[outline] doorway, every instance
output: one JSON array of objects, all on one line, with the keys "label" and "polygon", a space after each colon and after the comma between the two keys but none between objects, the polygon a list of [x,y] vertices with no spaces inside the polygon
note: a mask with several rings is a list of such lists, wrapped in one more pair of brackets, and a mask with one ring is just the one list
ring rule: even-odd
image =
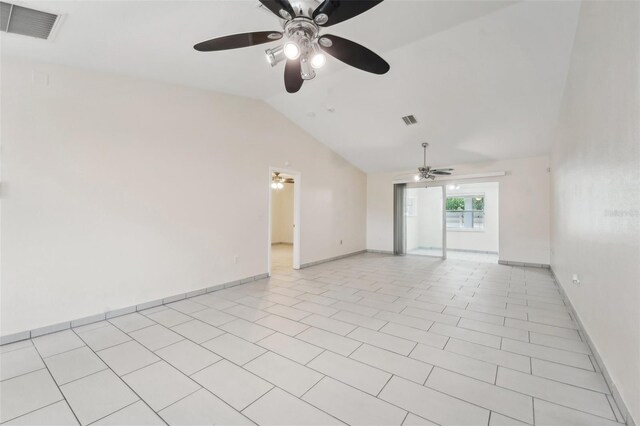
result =
[{"label": "doorway", "polygon": [[301,179],[299,172],[278,168],[271,167],[269,171],[269,220],[268,253],[268,269],[269,275],[285,275],[300,267],[299,241],[300,235],[299,229],[300,207],[299,199]]},{"label": "doorway", "polygon": [[407,185],[402,191],[402,196],[398,198],[401,202],[403,209],[395,218],[402,218],[402,223],[398,223],[398,229],[402,231],[402,237],[397,245],[402,246],[399,254],[406,254],[463,260],[485,263],[498,263],[499,225],[498,210],[499,184],[495,182],[462,184],[432,184],[428,186]]},{"label": "doorway", "polygon": [[446,186],[446,211],[447,257],[451,259],[467,260],[485,263],[497,263],[499,247],[499,182],[483,182],[482,183],[450,184]]}]

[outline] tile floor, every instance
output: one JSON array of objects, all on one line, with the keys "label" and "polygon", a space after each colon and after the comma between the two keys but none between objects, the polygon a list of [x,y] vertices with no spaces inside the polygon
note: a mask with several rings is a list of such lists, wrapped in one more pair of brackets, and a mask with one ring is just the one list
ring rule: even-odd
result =
[{"label": "tile floor", "polygon": [[[488,253],[472,252],[456,250],[448,250],[447,255],[447,259],[458,260],[465,260],[478,263],[489,263],[498,264],[498,254],[492,253]],[[443,251],[434,249],[413,249],[408,251],[408,254],[417,255],[441,257]]]},{"label": "tile floor", "polygon": [[364,254],[294,272],[281,258],[271,278],[131,314],[1,347],[0,420],[3,424],[190,425],[218,424],[319,425],[349,424],[388,425],[614,425],[621,418],[610,392],[560,295],[549,271],[451,259],[443,261],[415,256],[398,257]]}]

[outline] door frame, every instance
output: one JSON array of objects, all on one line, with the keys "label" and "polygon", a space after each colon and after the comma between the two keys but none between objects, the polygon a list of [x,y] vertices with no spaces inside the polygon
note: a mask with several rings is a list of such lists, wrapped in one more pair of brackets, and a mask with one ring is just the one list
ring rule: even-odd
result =
[{"label": "door frame", "polygon": [[[412,185],[408,184],[407,185],[406,189],[420,189],[435,188],[440,187],[442,192],[442,218],[441,222],[442,234],[442,256],[422,255],[420,256],[426,256],[428,257],[447,259],[447,240],[446,217],[446,202],[447,192],[446,183],[435,183],[433,184],[416,184]],[[406,244],[406,219],[404,222],[404,240]],[[405,199],[406,202],[406,196]]]},{"label": "door frame", "polygon": [[294,224],[293,235],[293,269],[297,270],[300,269],[300,239],[301,199],[301,172],[295,170],[279,167],[270,166],[268,174],[268,224],[267,259],[267,269],[269,277],[272,273],[271,266],[272,220],[272,194],[273,190],[271,187],[273,173],[278,172],[293,176],[294,182],[294,211],[293,220]]}]

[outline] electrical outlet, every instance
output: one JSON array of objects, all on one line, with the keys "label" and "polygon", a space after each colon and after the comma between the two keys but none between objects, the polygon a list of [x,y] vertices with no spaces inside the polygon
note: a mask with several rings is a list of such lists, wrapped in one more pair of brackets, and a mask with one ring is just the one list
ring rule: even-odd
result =
[{"label": "electrical outlet", "polygon": [[578,286],[580,285],[580,281],[578,276],[577,274],[573,274],[572,277],[572,281],[574,285]]}]

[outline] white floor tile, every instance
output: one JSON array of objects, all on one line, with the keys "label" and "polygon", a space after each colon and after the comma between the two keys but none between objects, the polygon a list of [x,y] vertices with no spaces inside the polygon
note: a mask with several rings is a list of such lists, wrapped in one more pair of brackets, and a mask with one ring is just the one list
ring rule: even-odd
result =
[{"label": "white floor tile", "polygon": [[225,312],[232,315],[245,320],[252,322],[269,315],[269,314],[261,310],[242,305],[238,305],[225,309]]},{"label": "white floor tile", "polygon": [[607,419],[579,411],[538,399],[534,399],[536,425],[555,426],[621,426],[621,424]]},{"label": "white floor tile", "polygon": [[4,422],[17,417],[46,406],[63,399],[63,397],[51,376],[46,369],[42,369],[0,382],[0,422]]},{"label": "white floor tile", "polygon": [[221,335],[225,333],[224,332],[210,325],[198,320],[193,320],[171,327],[171,330],[188,339],[200,344],[206,341]]},{"label": "white floor tile", "polygon": [[207,309],[193,313],[191,316],[200,320],[204,322],[217,327],[226,323],[236,320],[236,317],[234,316],[218,310],[210,308],[211,309]]},{"label": "white floor tile", "polygon": [[448,337],[424,331],[411,327],[390,322],[380,329],[380,332],[392,335],[411,341],[439,348],[443,348],[447,341]]},{"label": "white floor tile", "polygon": [[386,321],[398,324],[415,328],[423,331],[427,331],[432,325],[433,321],[411,316],[398,313],[381,311],[383,312],[378,313],[375,317]]},{"label": "white floor tile", "polygon": [[477,344],[462,340],[451,338],[447,343],[444,349],[447,351],[473,358],[492,364],[500,365],[523,372],[530,373],[530,367],[531,361],[529,357]]},{"label": "white floor tile", "polygon": [[292,307],[277,304],[265,309],[265,311],[270,313],[284,317],[296,321],[298,321],[307,316],[311,315],[311,313],[294,308]]},{"label": "white floor tile", "polygon": [[81,347],[45,359],[48,368],[58,385],[62,385],[69,382],[97,372],[106,369],[107,365],[88,347]]},{"label": "white floor tile", "polygon": [[43,358],[83,346],[86,344],[71,330],[66,330],[64,331],[58,332],[38,337],[33,339],[33,343],[36,347]]},{"label": "white floor tile", "polygon": [[214,395],[205,389],[201,389],[164,409],[159,413],[166,422],[170,425],[182,425],[186,426],[197,425],[249,425],[254,424],[244,416]]},{"label": "white floor tile", "polygon": [[206,349],[199,345],[188,340],[183,340],[158,350],[155,353],[166,361],[171,365],[187,375],[190,375],[220,360],[221,357]]},{"label": "white floor tile", "polygon": [[217,363],[200,371],[191,377],[215,395],[237,410],[242,410],[274,387],[269,383],[249,372],[225,360],[222,360]]},{"label": "white floor tile", "polygon": [[124,332],[127,333],[156,324],[145,316],[136,312],[116,317],[109,319],[109,322]]},{"label": "white floor tile", "polygon": [[525,342],[529,342],[528,331],[519,329],[497,325],[491,324],[485,322],[463,318],[458,322],[458,327],[494,335],[504,337]]},{"label": "white floor tile", "polygon": [[264,349],[256,345],[238,337],[228,333],[222,335],[206,342],[201,345],[226,359],[238,365],[243,365],[248,362],[264,353]]},{"label": "white floor tile", "polygon": [[0,354],[0,380],[4,380],[8,379],[44,368],[46,368],[40,356],[34,346],[30,345],[21,349]]},{"label": "white floor tile", "polygon": [[131,338],[126,334],[108,322],[107,325],[101,327],[86,329],[84,327],[76,328],[75,330],[78,335],[89,347],[95,351],[97,351],[129,341]]},{"label": "white floor tile", "polygon": [[382,332],[375,331],[365,328],[359,327],[346,336],[358,341],[403,355],[408,355],[416,345],[415,341],[408,340],[401,338]]},{"label": "white floor tile", "polygon": [[147,315],[148,318],[166,327],[172,327],[179,324],[192,320],[192,317],[184,314],[173,309],[166,309]]},{"label": "white floor tile", "polygon": [[136,394],[117,376],[109,370],[104,370],[97,373],[69,383],[60,387],[68,403],[82,425],[86,425],[118,410],[138,400]]},{"label": "white floor tile", "polygon": [[282,389],[298,397],[300,397],[321,379],[323,375],[304,366],[272,352],[267,352],[245,365],[244,368],[262,378]]},{"label": "white floor tile", "polygon": [[98,426],[122,426],[126,425],[147,426],[166,425],[143,401],[138,401],[122,409],[99,420],[92,424]]},{"label": "white floor tile", "polygon": [[191,299],[185,299],[165,305],[170,308],[185,314],[190,314],[207,308],[207,306],[196,302]]},{"label": "white floor tile", "polygon": [[130,341],[122,344],[108,348],[97,353],[104,362],[117,374],[121,376],[156,362],[160,361],[160,358],[144,347],[139,343],[135,341]]},{"label": "white floor tile", "polygon": [[220,326],[221,329],[251,342],[256,342],[274,333],[274,330],[261,326],[243,319],[237,319],[235,320]]},{"label": "white floor tile", "polygon": [[410,355],[410,357],[433,365],[490,383],[494,383],[496,375],[496,370],[497,366],[486,362],[447,351],[419,344]]},{"label": "white floor tile", "polygon": [[408,413],[407,416],[402,424],[402,426],[438,426],[437,424],[432,422],[428,420],[415,415],[416,414]]},{"label": "white floor tile", "polygon": [[439,323],[434,323],[429,332],[451,337],[466,341],[500,349],[501,343],[501,337],[493,335],[452,326]]},{"label": "white floor tile", "polygon": [[122,377],[126,382],[153,410],[158,411],[194,392],[201,387],[188,377],[164,361],[161,361],[130,373]]},{"label": "white floor tile", "polygon": [[510,352],[550,361],[588,370],[593,372],[593,366],[588,356],[586,355],[554,348],[507,339],[503,339],[502,346],[502,350]]},{"label": "white floor tile", "polygon": [[517,420],[503,415],[495,412],[491,412],[489,426],[525,426],[528,424]]},{"label": "white floor tile", "polygon": [[605,395],[600,393],[557,382],[543,378],[499,367],[496,385],[507,388],[544,400],[602,417],[615,420],[614,414]]},{"label": "white floor tile", "polygon": [[380,394],[380,398],[431,421],[443,425],[482,425],[488,423],[489,415],[488,410],[452,397],[398,377],[393,377]]},{"label": "white floor tile", "polygon": [[328,306],[315,303],[307,301],[305,301],[292,306],[296,309],[308,312],[309,313],[316,314],[324,316],[329,317],[339,312],[339,310]]},{"label": "white floor tile", "polygon": [[182,336],[161,325],[155,325],[150,327],[144,328],[130,333],[130,336],[149,349],[153,351],[177,342],[184,339]]},{"label": "white floor tile", "polygon": [[317,357],[308,364],[309,367],[340,381],[373,395],[377,395],[387,382],[391,376],[389,373],[383,371],[360,362],[326,351]]},{"label": "white floor tile", "polygon": [[331,317],[340,321],[377,331],[385,325],[386,321],[379,319],[350,312],[346,311],[341,311]]},{"label": "white floor tile", "polygon": [[506,389],[436,367],[429,376],[425,386],[446,394],[508,416],[533,425],[533,398],[529,396]]},{"label": "white floor tile", "polygon": [[347,385],[327,377],[323,379],[308,392],[304,395],[302,399],[331,415],[350,425],[400,425],[406,416],[406,411]]},{"label": "white floor tile", "polygon": [[6,425],[19,426],[61,426],[78,425],[78,422],[68,405],[65,401],[60,401],[14,419],[4,424]]},{"label": "white floor tile", "polygon": [[257,344],[267,349],[301,364],[306,364],[322,352],[324,349],[280,333],[275,333],[261,340]]},{"label": "white floor tile", "polygon": [[357,326],[316,314],[314,314],[301,320],[303,323],[320,329],[344,336],[355,329]]},{"label": "white floor tile", "polygon": [[544,377],[553,380],[603,393],[610,393],[608,386],[602,374],[546,361],[537,359],[532,359],[532,373],[537,376]]},{"label": "white floor tile", "polygon": [[277,388],[274,388],[262,397],[245,409],[243,413],[257,424],[261,425],[284,426],[302,426],[306,425],[311,426],[338,425],[343,423],[326,413],[299,399]]},{"label": "white floor tile", "polygon": [[269,315],[254,322],[255,323],[279,332],[290,336],[294,336],[307,329],[309,326],[296,321],[291,320],[286,318],[275,315]]},{"label": "white floor tile", "polygon": [[359,347],[356,351],[351,354],[350,358],[354,359],[387,372],[421,384],[423,384],[434,366],[429,364],[392,352],[365,344]]},{"label": "white floor tile", "polygon": [[591,355],[591,351],[586,343],[579,341],[533,332],[530,332],[530,339],[531,343],[563,350],[581,353],[587,355]]}]

